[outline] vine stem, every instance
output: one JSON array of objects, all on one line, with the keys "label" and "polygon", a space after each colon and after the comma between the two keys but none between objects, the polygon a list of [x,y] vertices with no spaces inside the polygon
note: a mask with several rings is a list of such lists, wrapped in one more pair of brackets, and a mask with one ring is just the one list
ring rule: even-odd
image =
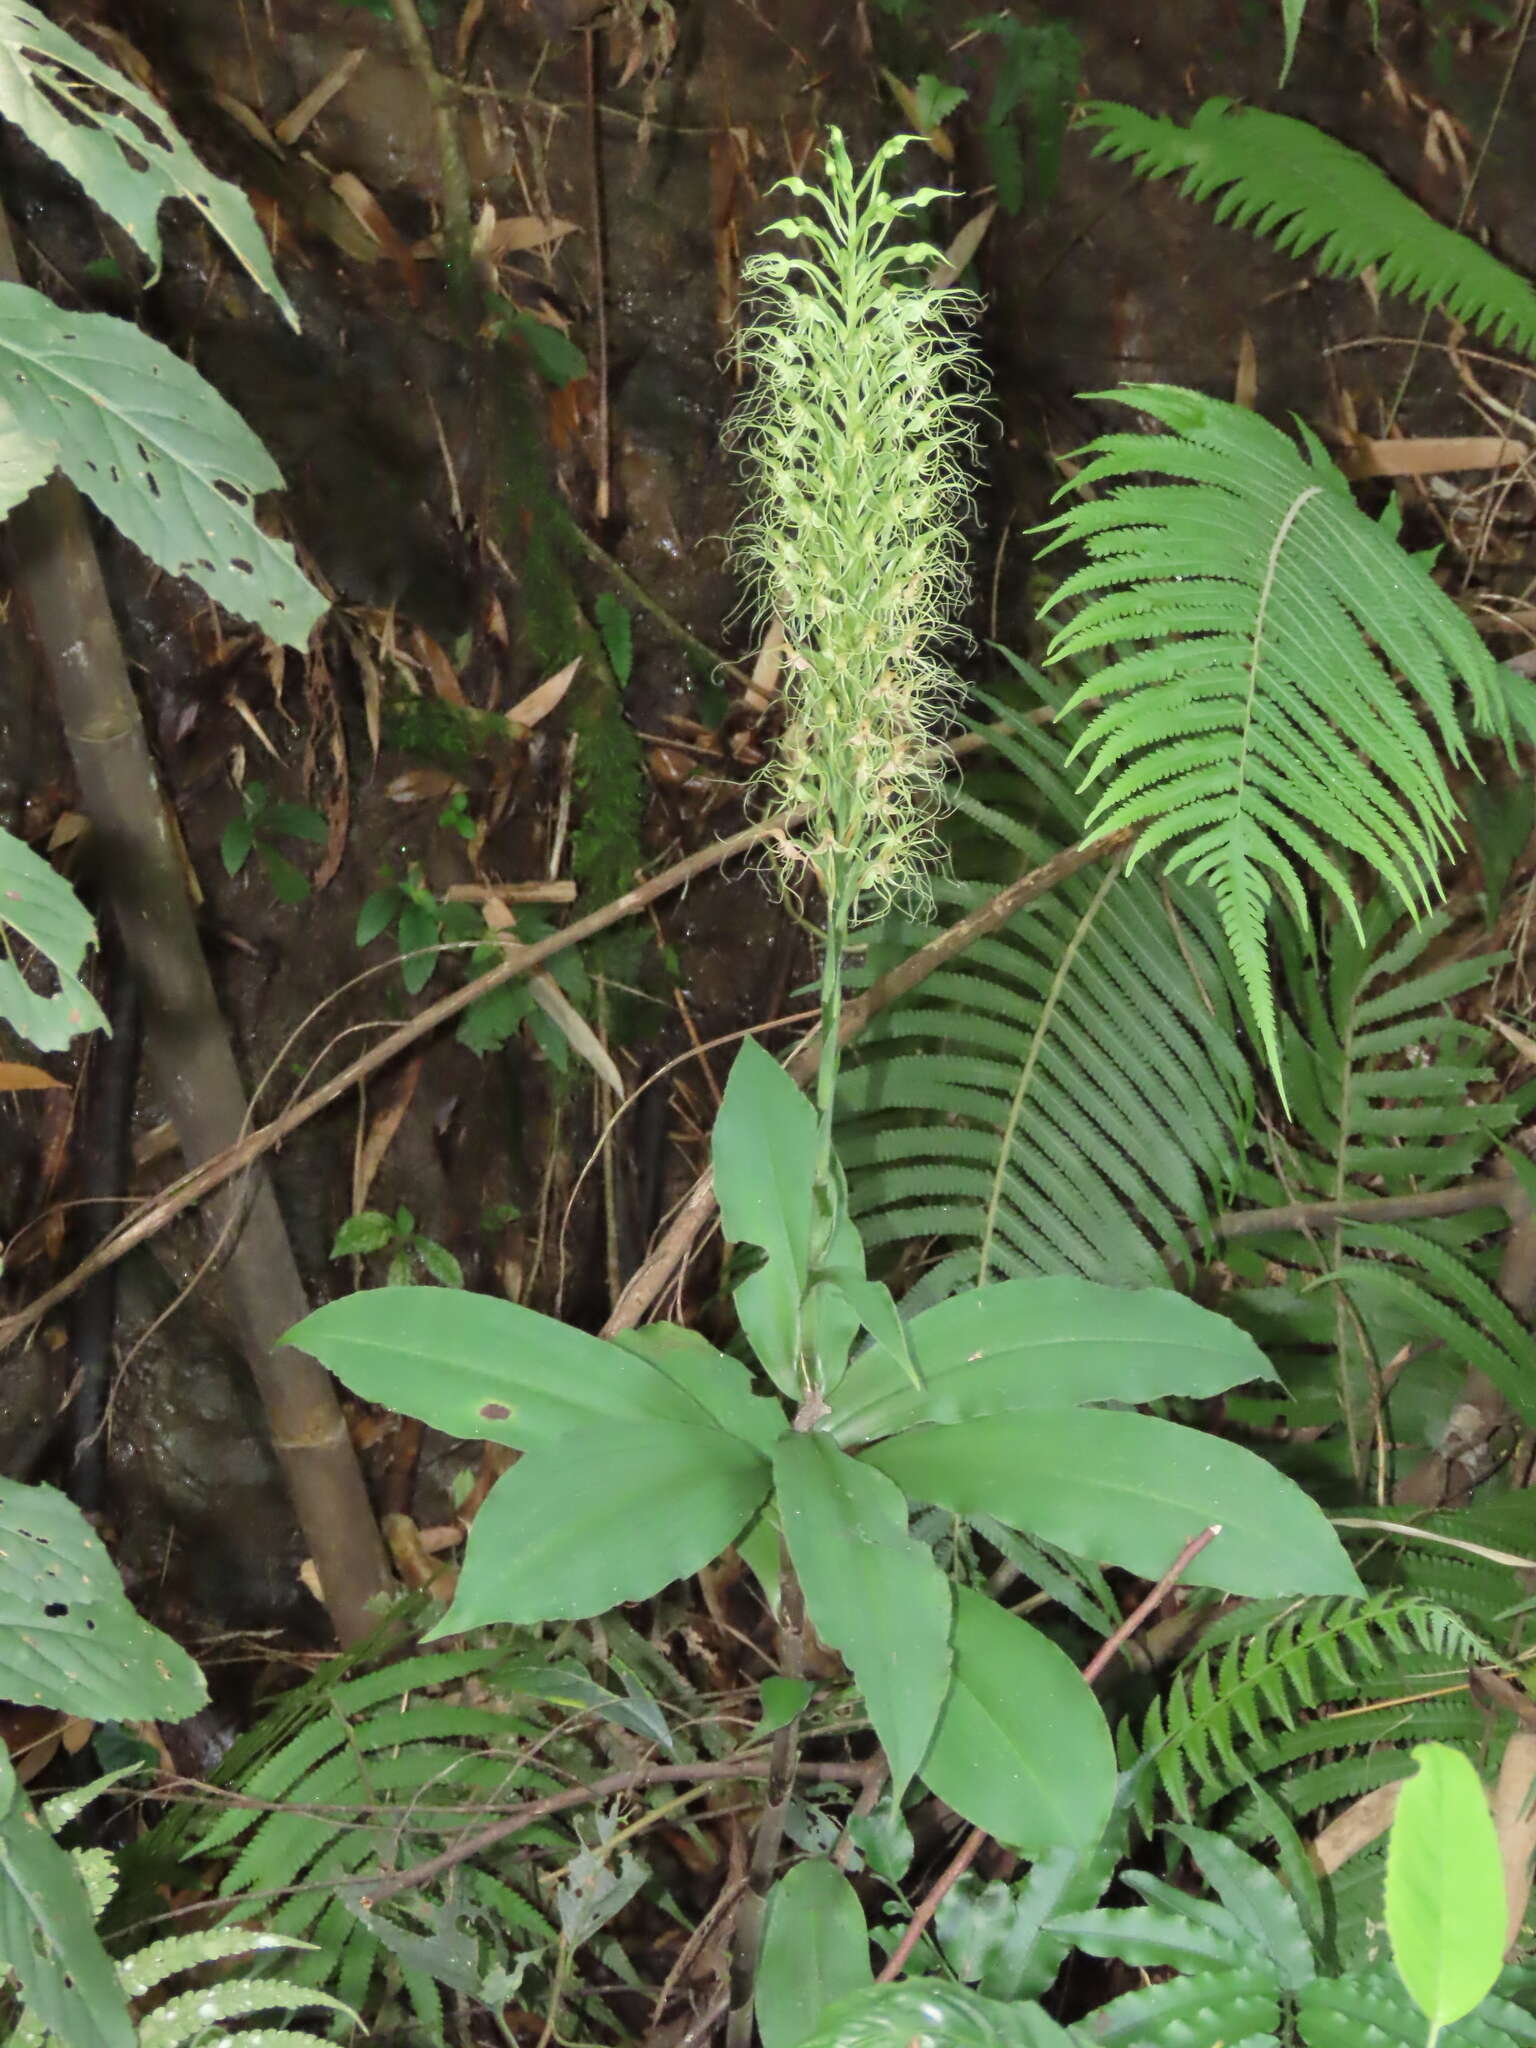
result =
[{"label": "vine stem", "polygon": [[[970,1867],[987,1837],[986,1829],[972,1828],[951,1860],[922,1899],[895,1949],[878,1974],[876,1982],[887,1983],[899,1976],[945,1897]],[[1091,1686],[1123,1645],[1183,1575],[1193,1560],[1221,1533],[1221,1525],[1210,1525],[1193,1537],[1183,1547],[1173,1564],[1100,1646],[1083,1670],[1084,1681]]]}]

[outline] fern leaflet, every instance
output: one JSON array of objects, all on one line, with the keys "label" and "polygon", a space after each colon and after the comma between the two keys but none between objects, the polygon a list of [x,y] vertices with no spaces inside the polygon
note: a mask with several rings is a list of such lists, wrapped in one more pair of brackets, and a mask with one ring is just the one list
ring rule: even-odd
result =
[{"label": "fern leaflet", "polygon": [[1500,344],[1511,341],[1528,355],[1536,355],[1536,288],[1467,236],[1438,222],[1400,191],[1375,164],[1309,123],[1216,98],[1202,105],[1188,127],[1114,102],[1095,102],[1082,113],[1085,124],[1100,131],[1094,150],[1118,160],[1130,160],[1140,175],[1157,179],[1181,172],[1183,195],[1200,201],[1215,197],[1215,218],[1272,239],[1282,251],[1301,258],[1313,252],[1323,275],[1357,276],[1373,266],[1381,289],[1436,306]]},{"label": "fern leaflet", "polygon": [[[1508,731],[1491,656],[1453,603],[1355,502],[1318,441],[1303,427],[1304,451],[1248,410],[1171,386],[1127,386],[1116,397],[1153,415],[1172,431],[1162,435],[1104,434],[1071,488],[1115,487],[1050,521],[1051,547],[1080,542],[1091,559],[1057,588],[1051,606],[1086,599],[1051,643],[1051,661],[1136,640],[1143,645],[1094,673],[1072,700],[1107,699],[1073,749],[1092,753],[1086,783],[1105,784],[1089,821],[1096,829],[1142,828],[1131,862],[1171,845],[1170,867],[1210,885],[1271,1066],[1281,1069],[1267,946],[1268,912],[1277,893],[1305,924],[1307,871],[1327,882],[1352,918],[1357,914],[1344,856],[1361,858],[1417,913],[1430,906],[1440,860],[1455,843],[1456,808],[1442,761],[1468,759],[1452,685],[1464,681],[1481,725]],[[1177,481],[1144,485],[1130,479],[1150,468]]]}]

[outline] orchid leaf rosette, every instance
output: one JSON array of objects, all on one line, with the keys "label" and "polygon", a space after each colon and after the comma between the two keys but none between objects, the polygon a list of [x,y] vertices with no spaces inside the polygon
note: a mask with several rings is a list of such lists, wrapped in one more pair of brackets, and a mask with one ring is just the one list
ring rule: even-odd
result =
[{"label": "orchid leaf rosette", "polygon": [[946,761],[937,733],[956,700],[956,681],[937,649],[950,637],[965,584],[961,523],[969,503],[967,460],[973,448],[979,371],[969,338],[958,326],[978,305],[972,293],[922,282],[942,258],[937,248],[905,234],[913,216],[944,194],[928,187],[904,196],[884,190],[883,172],[911,138],[895,138],[857,178],[840,134],[831,131],[821,186],[790,177],[780,186],[803,206],[768,229],[811,253],[760,253],[743,270],[757,313],[743,345],[753,384],[732,430],[744,454],[753,512],[738,531],[736,553],[765,618],[777,617],[788,645],[787,722],[767,780],[779,802],[805,814],[796,848],[809,860],[827,897],[830,938],[856,914],[921,892]]}]

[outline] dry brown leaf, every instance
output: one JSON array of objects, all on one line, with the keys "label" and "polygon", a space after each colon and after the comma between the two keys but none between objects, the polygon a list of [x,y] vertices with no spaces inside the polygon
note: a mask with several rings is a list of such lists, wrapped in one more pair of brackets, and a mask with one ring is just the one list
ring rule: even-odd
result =
[{"label": "dry brown leaf", "polygon": [[1496,1015],[1489,1013],[1486,1020],[1518,1050],[1527,1062],[1536,1068],[1536,1040]]},{"label": "dry brown leaf", "polygon": [[375,1111],[356,1157],[352,1186],[352,1208],[354,1214],[368,1207],[368,1197],[384,1159],[412,1102],[423,1065],[424,1053],[418,1051],[392,1078],[387,1100]]},{"label": "dry brown leaf", "polygon": [[1258,370],[1256,348],[1251,332],[1245,326],[1240,338],[1234,384],[1233,402],[1240,407],[1251,409],[1255,408],[1258,391]]},{"label": "dry brown leaf", "polygon": [[915,134],[919,134],[939,158],[947,164],[953,164],[955,157],[954,145],[941,125],[924,130],[921,122],[916,95],[912,88],[891,71],[882,66],[880,75],[900,107],[904,117]]},{"label": "dry brown leaf", "polygon": [[47,850],[50,854],[76,841],[90,830],[89,821],[83,812],[67,810],[58,815],[47,840]]},{"label": "dry brown leaf", "polygon": [[24,1063],[0,1061],[0,1092],[13,1092],[60,1089],[66,1084],[40,1068]]},{"label": "dry brown leaf", "polygon": [[421,278],[412,248],[399,233],[375,196],[356,174],[344,171],[334,175],[329,183],[332,193],[377,245],[378,252],[396,265],[413,305],[420,305],[422,298]]},{"label": "dry brown leaf", "polygon": [[484,251],[493,261],[509,255],[558,246],[565,236],[579,231],[579,224],[562,218],[525,215],[495,220],[484,240]]},{"label": "dry brown leaf", "polygon": [[450,771],[423,765],[404,770],[392,778],[386,786],[385,793],[391,801],[400,804],[442,800],[460,786]]},{"label": "dry brown leaf", "polygon": [[543,682],[505,713],[508,724],[527,730],[534,728],[562,702],[580,665],[579,655],[555,674]]},{"label": "dry brown leaf", "polygon": [[777,694],[787,646],[786,636],[781,619],[775,614],[770,620],[764,639],[754,661],[749,689],[744,696],[745,706],[756,713],[765,710]]},{"label": "dry brown leaf", "polygon": [[616,1096],[622,1097],[625,1091],[622,1078],[606,1048],[586,1020],[582,1017],[552,978],[546,972],[535,972],[529,979],[529,991],[534,1000],[565,1036],[573,1051],[588,1063],[603,1082]]},{"label": "dry brown leaf", "polygon": [[277,124],[274,133],[280,143],[290,146],[296,143],[313,120],[350,80],[367,54],[365,47],[359,46],[347,52],[341,59],[310,92],[304,95],[287,116]]},{"label": "dry brown leaf", "polygon": [[1373,476],[1418,476],[1465,470],[1485,470],[1519,466],[1529,458],[1530,450],[1518,442],[1504,437],[1488,435],[1432,437],[1412,439],[1362,439],[1343,460],[1341,467],[1352,480]]},{"label": "dry brown leaf", "polygon": [[483,17],[485,0],[469,0],[460,18],[455,34],[454,67],[456,75],[461,76],[467,71],[473,41]]},{"label": "dry brown leaf", "polygon": [[237,691],[231,690],[226,693],[225,702],[250,730],[274,761],[281,765],[283,757],[267,735],[258,719]]},{"label": "dry brown leaf", "polygon": [[984,208],[961,227],[946,250],[943,259],[932,267],[927,280],[930,289],[945,289],[954,284],[974,256],[989,228],[997,209],[994,202]]},{"label": "dry brown leaf", "polygon": [[249,136],[270,154],[280,160],[284,160],[285,152],[260,117],[245,103],[222,91],[216,91],[211,94],[213,102]]},{"label": "dry brown leaf", "polygon": [[447,655],[437,642],[418,626],[412,632],[412,645],[426,670],[437,696],[445,702],[457,708],[467,708],[467,702],[455,670]]},{"label": "dry brown leaf", "polygon": [[347,634],[357,668],[363,699],[366,729],[373,759],[376,763],[380,747],[382,688],[380,673],[364,634],[348,629]]},{"label": "dry brown leaf", "polygon": [[1321,1830],[1308,1848],[1308,1859],[1321,1876],[1332,1876],[1349,1859],[1381,1837],[1389,1829],[1401,1787],[1401,1781],[1395,1781],[1361,1796]]}]

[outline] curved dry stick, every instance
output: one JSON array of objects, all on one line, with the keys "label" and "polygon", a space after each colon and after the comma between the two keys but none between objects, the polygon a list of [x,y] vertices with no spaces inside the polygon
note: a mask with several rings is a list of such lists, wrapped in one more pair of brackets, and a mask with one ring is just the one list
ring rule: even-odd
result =
[{"label": "curved dry stick", "polygon": [[[862,995],[844,1006],[837,1034],[842,1045],[851,1042],[878,1012],[988,934],[1004,926],[1015,913],[1087,865],[1123,850],[1135,837],[1134,828],[1125,828],[1064,850],[1008,886],[874,982]],[[715,1212],[713,1173],[707,1169],[697,1179],[659,1242],[629,1281],[601,1332],[608,1337],[638,1325],[680,1265],[688,1259],[698,1236]],[[785,1067],[798,1082],[814,1073],[820,1050],[819,1032],[804,1039]]]},{"label": "curved dry stick", "polygon": [[532,945],[510,948],[495,967],[430,1005],[298,1102],[177,1181],[26,1307],[0,1321],[0,1352],[19,1341],[44,1314],[75,1293],[81,1285],[241,1172],[364,1079],[419,1042],[485,994],[624,919],[691,880],[788,829],[794,818],[784,813],[705,847],[565,928]]}]

